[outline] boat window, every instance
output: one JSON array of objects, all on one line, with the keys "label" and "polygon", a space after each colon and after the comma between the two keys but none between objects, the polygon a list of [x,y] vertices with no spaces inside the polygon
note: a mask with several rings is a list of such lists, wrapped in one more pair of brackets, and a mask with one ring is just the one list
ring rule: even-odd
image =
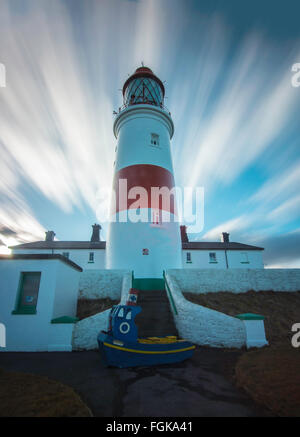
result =
[{"label": "boat window", "polygon": [[130,316],[132,316],[131,311],[128,311],[127,315],[126,313],[126,318],[127,320],[131,320],[132,317]]},{"label": "boat window", "polygon": [[115,315],[117,313],[118,309],[117,305],[116,307],[115,305],[112,309],[112,313],[110,314]]},{"label": "boat window", "polygon": [[124,316],[124,309],[122,308],[119,310],[118,317],[123,318]]}]

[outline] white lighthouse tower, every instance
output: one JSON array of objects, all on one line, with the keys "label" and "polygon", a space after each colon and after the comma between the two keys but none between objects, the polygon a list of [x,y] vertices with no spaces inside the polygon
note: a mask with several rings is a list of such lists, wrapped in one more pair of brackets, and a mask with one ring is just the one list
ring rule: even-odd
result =
[{"label": "white lighthouse tower", "polygon": [[135,277],[144,278],[161,278],[165,269],[182,267],[181,254],[181,243],[179,223],[176,217],[176,202],[174,196],[167,196],[175,186],[170,146],[170,141],[174,132],[174,126],[170,114],[164,106],[165,89],[163,84],[159,78],[155,76],[151,69],[143,66],[137,69],[134,74],[127,79],[123,87],[123,105],[116,117],[113,128],[117,141],[113,188],[112,210],[107,242],[106,265],[107,269],[129,269],[134,271]]}]

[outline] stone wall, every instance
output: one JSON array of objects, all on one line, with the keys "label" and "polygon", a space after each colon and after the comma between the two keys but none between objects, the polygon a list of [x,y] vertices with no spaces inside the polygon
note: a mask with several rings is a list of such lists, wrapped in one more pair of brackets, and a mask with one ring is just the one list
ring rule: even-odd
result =
[{"label": "stone wall", "polygon": [[175,278],[174,270],[166,271],[165,279],[169,288],[168,295],[173,313],[174,319],[178,332],[181,337],[199,345],[206,345],[214,347],[235,347],[240,348],[246,344],[246,333],[244,325],[242,321],[238,319],[193,303],[185,299],[182,293],[179,285],[179,281]]},{"label": "stone wall", "polygon": [[286,291],[290,292],[300,290],[300,269],[208,269],[173,269],[167,271],[170,277],[175,279],[182,292],[189,292],[197,294],[201,293],[225,291],[236,293],[242,293],[250,290],[259,291]]},{"label": "stone wall", "polygon": [[119,299],[121,295],[122,284],[123,278],[125,274],[130,273],[126,270],[85,270],[80,274],[79,285],[79,299],[97,299],[104,298],[108,297],[112,299]]},{"label": "stone wall", "polygon": [[[98,347],[97,338],[98,333],[102,330],[106,330],[107,328],[110,309],[109,309],[81,320],[74,325],[73,338],[73,350],[84,350],[95,349]],[[103,290],[102,294],[99,294],[95,297],[96,292],[93,292],[91,288],[88,288],[89,292],[82,293],[82,297],[93,296],[92,298],[102,297],[110,297],[114,299],[120,298],[120,303],[125,305],[129,291],[132,286],[132,271],[122,271],[122,275],[123,276],[116,275],[116,272],[120,273],[121,271],[110,271],[111,275],[102,275],[103,280],[98,282],[97,278],[92,275],[85,275],[91,279],[85,283],[90,284],[93,282],[101,286],[97,289],[99,293]],[[120,286],[118,295],[115,291],[110,295],[105,294],[109,287],[104,288],[104,283],[106,285],[109,277],[112,279],[119,277],[118,281],[114,281],[114,287],[110,286],[110,290],[115,290],[116,283]]]}]

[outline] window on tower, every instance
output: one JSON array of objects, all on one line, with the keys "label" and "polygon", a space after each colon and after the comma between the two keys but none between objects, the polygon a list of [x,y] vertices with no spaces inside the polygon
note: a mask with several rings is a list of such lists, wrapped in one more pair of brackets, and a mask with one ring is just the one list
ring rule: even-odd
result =
[{"label": "window on tower", "polygon": [[159,135],[154,133],[151,133],[151,145],[155,146],[159,146]]},{"label": "window on tower", "polygon": [[192,263],[191,254],[192,253],[188,252],[186,254],[186,263]]},{"label": "window on tower", "polygon": [[160,225],[162,222],[162,211],[158,209],[153,209],[152,212],[152,224],[155,225]]},{"label": "window on tower", "polygon": [[163,92],[159,83],[155,80],[145,77],[133,79],[126,89],[124,97],[124,105],[145,104],[149,104],[158,106],[162,106],[163,102]]},{"label": "window on tower", "polygon": [[211,252],[213,253],[209,253],[209,262],[212,263],[217,263],[217,259],[216,254],[215,252]]}]

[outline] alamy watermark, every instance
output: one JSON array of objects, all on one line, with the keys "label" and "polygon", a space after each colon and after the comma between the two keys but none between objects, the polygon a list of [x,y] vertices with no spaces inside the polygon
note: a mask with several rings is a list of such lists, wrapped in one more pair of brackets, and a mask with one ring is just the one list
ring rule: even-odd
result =
[{"label": "alamy watermark", "polygon": [[296,348],[300,347],[300,323],[296,323],[294,324],[293,324],[291,329],[293,333],[294,332],[296,333],[292,336],[291,343],[294,348]]},{"label": "alamy watermark", "polygon": [[291,71],[295,73],[295,74],[292,75],[291,81],[291,85],[294,87],[300,87],[300,63],[294,63],[291,68]]},{"label": "alamy watermark", "polygon": [[0,63],[0,88],[2,88],[6,87],[6,69],[4,64]]},{"label": "alamy watermark", "polygon": [[6,329],[4,324],[0,323],[0,348],[5,348],[6,346]]},{"label": "alamy watermark", "polygon": [[141,186],[134,186],[128,189],[128,179],[119,179],[117,188],[112,190],[110,187],[101,187],[98,192],[96,197],[98,202],[96,214],[99,221],[104,222],[130,222],[134,223],[141,222],[159,226],[165,223],[176,222],[184,222],[189,228],[189,233],[198,233],[202,231],[204,227],[204,187],[174,187],[170,188],[166,186],[145,188]]}]

